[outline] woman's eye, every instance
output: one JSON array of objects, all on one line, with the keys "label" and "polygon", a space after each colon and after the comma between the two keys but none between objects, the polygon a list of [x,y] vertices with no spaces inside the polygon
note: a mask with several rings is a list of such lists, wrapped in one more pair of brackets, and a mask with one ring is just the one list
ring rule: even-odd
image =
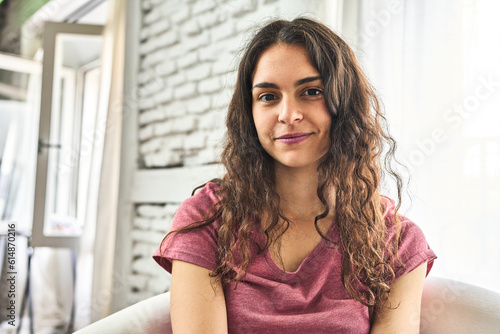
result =
[{"label": "woman's eye", "polygon": [[302,94],[310,96],[316,96],[321,94],[322,92],[321,90],[317,89],[308,89]]},{"label": "woman's eye", "polygon": [[264,94],[259,97],[259,101],[260,100],[264,102],[269,102],[275,100],[277,97],[275,95],[271,94]]}]

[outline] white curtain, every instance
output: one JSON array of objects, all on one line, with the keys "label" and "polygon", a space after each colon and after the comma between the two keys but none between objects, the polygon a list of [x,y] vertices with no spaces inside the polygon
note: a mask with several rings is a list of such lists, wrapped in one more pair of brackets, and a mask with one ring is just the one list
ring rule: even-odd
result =
[{"label": "white curtain", "polygon": [[[122,125],[122,102],[124,62],[125,24],[125,14],[126,2],[119,0],[110,0],[107,25],[104,30],[103,39],[103,51],[101,59],[101,94],[99,104],[97,131],[96,136],[100,135],[104,138],[104,142],[99,180],[91,186],[94,192],[97,191],[97,195],[87,209],[88,219],[95,220],[94,243],[93,276],[92,297],[90,301],[90,321],[93,322],[111,314],[111,300],[113,292],[113,263],[115,248],[116,221],[119,184],[121,131]],[[91,247],[90,240],[83,240],[82,247]]]},{"label": "white curtain", "polygon": [[110,0],[108,11],[108,19],[103,34],[103,48],[101,56],[100,79],[100,90],[94,139],[94,149],[91,159],[90,183],[88,187],[88,196],[85,214],[85,228],[80,244],[78,261],[77,292],[77,303],[75,329],[81,328],[110,314],[113,291],[113,273],[117,219],[117,208],[119,185],[121,131],[122,127],[122,104],[125,27],[125,2],[120,0]]},{"label": "white curtain", "polygon": [[420,225],[432,247],[438,256],[431,274],[459,280],[500,291],[500,242],[500,105],[500,22],[498,18],[500,2],[491,0],[420,0],[409,1],[360,0],[344,2],[350,7],[345,10],[344,27],[348,27],[347,36],[354,36],[358,56],[384,104],[392,132],[399,144],[399,158],[409,169],[411,176],[410,190],[414,198],[405,197],[403,213]]}]

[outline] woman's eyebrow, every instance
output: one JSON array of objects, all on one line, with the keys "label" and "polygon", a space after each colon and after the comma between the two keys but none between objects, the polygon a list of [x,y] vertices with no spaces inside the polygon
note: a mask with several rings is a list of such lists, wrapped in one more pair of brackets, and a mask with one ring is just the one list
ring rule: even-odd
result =
[{"label": "woman's eyebrow", "polygon": [[275,84],[267,82],[264,82],[256,84],[252,87],[252,91],[255,88],[270,88],[279,89],[279,87]]},{"label": "woman's eyebrow", "polygon": [[[321,76],[310,76],[312,77],[307,77],[299,80],[295,82],[294,87],[297,87],[304,84],[318,80],[321,80]],[[273,83],[267,82],[263,82],[256,84],[252,87],[252,91],[255,88],[268,88],[279,89],[279,86]]]},{"label": "woman's eyebrow", "polygon": [[304,84],[318,80],[321,80],[321,76],[314,76],[310,77],[307,77],[299,80],[293,85],[296,87],[297,87]]}]

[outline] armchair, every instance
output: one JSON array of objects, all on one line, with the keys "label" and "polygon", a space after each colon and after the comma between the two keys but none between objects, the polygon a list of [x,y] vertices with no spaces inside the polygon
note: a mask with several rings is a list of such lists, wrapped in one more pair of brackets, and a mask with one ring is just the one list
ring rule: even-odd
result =
[{"label": "armchair", "polygon": [[[441,334],[445,333],[464,334],[500,334],[500,294],[489,290],[460,282],[442,278],[428,277],[425,283],[422,303],[420,333],[427,334]],[[100,333],[117,334],[156,333],[167,334],[172,333],[170,318],[170,295],[169,292],[147,299],[124,309],[78,331],[74,334],[89,334]]]}]

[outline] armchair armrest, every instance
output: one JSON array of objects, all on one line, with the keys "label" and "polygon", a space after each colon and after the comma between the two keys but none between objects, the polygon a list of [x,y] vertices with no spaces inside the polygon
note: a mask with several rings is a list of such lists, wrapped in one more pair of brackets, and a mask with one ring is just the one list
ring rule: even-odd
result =
[{"label": "armchair armrest", "polygon": [[490,334],[500,333],[500,295],[496,292],[461,282],[437,277],[428,277],[425,282],[422,301],[420,331],[420,333],[427,334],[449,333],[460,334],[476,333],[481,334]]},{"label": "armchair armrest", "polygon": [[139,333],[158,334],[172,334],[170,315],[170,293],[168,292],[147,299],[130,306],[122,310],[108,316],[74,333],[77,334],[100,334],[104,333],[113,334],[135,334]]}]

